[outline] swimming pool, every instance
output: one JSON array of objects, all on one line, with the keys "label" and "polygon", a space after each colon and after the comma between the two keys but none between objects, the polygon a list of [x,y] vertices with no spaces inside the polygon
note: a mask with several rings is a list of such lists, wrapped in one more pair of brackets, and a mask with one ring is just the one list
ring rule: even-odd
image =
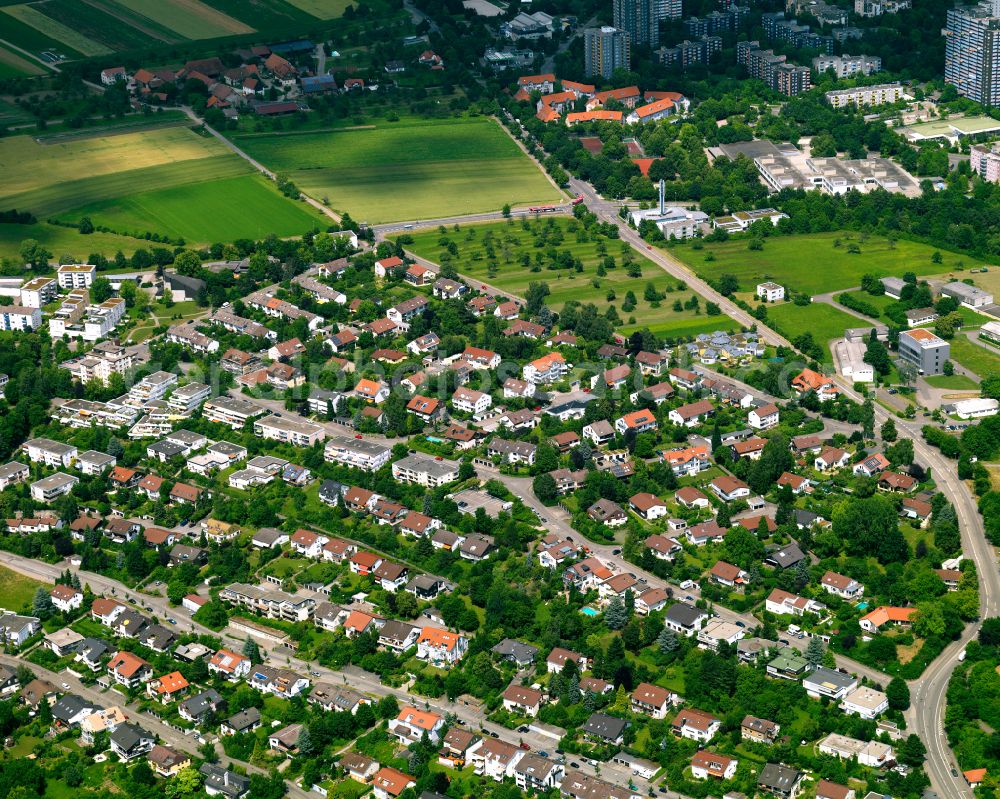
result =
[{"label": "swimming pool", "polygon": [[600,615],[599,611],[592,607],[586,606],[581,608],[580,612],[585,615],[593,617]]},{"label": "swimming pool", "polygon": [[866,609],[868,606],[868,602],[864,601],[866,602],[861,602],[857,605],[857,609],[862,611]]},{"label": "swimming pool", "polygon": [[425,436],[425,440],[432,443],[444,443],[444,439],[439,437],[431,436]]}]

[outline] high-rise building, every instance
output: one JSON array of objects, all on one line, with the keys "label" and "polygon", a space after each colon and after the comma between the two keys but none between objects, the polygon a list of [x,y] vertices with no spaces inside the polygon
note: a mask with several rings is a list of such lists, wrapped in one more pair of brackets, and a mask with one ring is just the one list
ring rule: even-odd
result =
[{"label": "high-rise building", "polygon": [[946,27],[944,31],[946,44],[945,81],[956,86],[960,93],[973,100],[989,106],[1000,105],[1000,0],[986,0],[975,6],[948,9]]},{"label": "high-rise building", "polygon": [[630,38],[628,33],[615,27],[601,26],[603,27],[586,29],[584,33],[585,55],[585,71],[587,76],[601,76],[608,79],[616,69],[630,69],[631,63]]},{"label": "high-rise building", "polygon": [[632,43],[657,47],[660,41],[660,22],[669,19],[680,19],[682,15],[682,0],[614,0],[613,7],[614,26],[628,33]]}]

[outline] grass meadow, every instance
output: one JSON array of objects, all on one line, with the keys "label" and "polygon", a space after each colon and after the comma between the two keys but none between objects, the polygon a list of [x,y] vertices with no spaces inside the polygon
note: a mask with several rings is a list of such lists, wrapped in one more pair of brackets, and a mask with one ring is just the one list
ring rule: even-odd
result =
[{"label": "grass meadow", "polygon": [[316,19],[312,15],[283,0],[205,0],[206,4],[226,15],[262,31],[266,31],[295,24],[308,24]]},{"label": "grass meadow", "polygon": [[331,19],[340,17],[351,3],[350,0],[287,0],[290,4],[303,11],[311,15],[320,19]]},{"label": "grass meadow", "polygon": [[[723,243],[703,243],[703,249],[695,250],[690,243],[675,246],[671,252],[690,266],[698,274],[711,280],[725,274],[733,274],[739,279],[741,291],[753,291],[756,284],[765,280],[775,280],[793,291],[813,295],[860,286],[863,274],[900,277],[908,270],[919,275],[933,275],[962,266],[968,270],[983,265],[974,258],[941,250],[942,262],[935,265],[930,258],[937,248],[899,239],[893,246],[884,238],[873,236],[863,241],[858,234],[832,232],[791,236],[774,236],[766,239],[762,251],[748,250],[746,237],[735,236]],[[849,244],[857,244],[860,250],[858,254],[848,252]]]},{"label": "grass meadow", "polygon": [[84,236],[74,229],[41,222],[32,225],[0,224],[0,258],[17,258],[21,243],[27,239],[34,239],[51,251],[56,259],[60,259],[64,256],[72,256],[69,260],[75,262],[84,262],[90,254],[99,253],[111,259],[119,249],[129,257],[136,249],[152,247],[150,242],[120,235],[97,232]]},{"label": "grass meadow", "polygon": [[960,364],[981,378],[991,374],[1000,373],[1000,349],[994,348],[987,344],[981,345],[972,342],[965,335],[958,333],[950,342],[950,350],[951,360]]},{"label": "grass meadow", "polygon": [[493,119],[474,119],[388,123],[361,130],[291,134],[235,134],[234,141],[250,155],[276,171],[286,174],[302,189],[316,198],[327,200],[332,208],[349,211],[355,219],[372,223],[459,215],[500,209],[506,202],[514,205],[557,202],[561,195]]},{"label": "grass meadow", "polygon": [[[569,300],[592,303],[602,309],[613,303],[624,323],[622,330],[628,332],[643,326],[664,337],[679,338],[722,329],[738,330],[736,323],[727,316],[709,316],[704,313],[704,300],[700,303],[701,312],[672,310],[675,300],[687,301],[694,292],[688,290],[676,291],[677,281],[651,262],[639,256],[642,277],[630,278],[621,264],[620,242],[614,240],[602,239],[618,265],[603,277],[596,275],[598,262],[604,258],[597,253],[597,240],[577,241],[575,232],[580,226],[576,221],[561,217],[530,222],[526,231],[520,221],[461,226],[458,232],[449,227],[446,237],[458,246],[458,254],[454,261],[460,273],[523,297],[530,282],[547,281],[551,291],[547,303],[557,311]],[[525,252],[534,260],[536,253],[548,252],[548,245],[536,247],[536,237],[542,230],[553,228],[560,230],[564,237],[561,243],[553,245],[558,252],[568,251],[583,263],[584,271],[580,274],[571,269],[531,271],[519,262]],[[439,262],[447,247],[441,244],[442,235],[436,228],[413,233],[414,242],[406,248],[429,260]],[[489,233],[493,233],[498,265],[496,274],[491,277],[482,239]],[[656,306],[645,300],[644,293],[649,282],[667,297]],[[633,311],[624,311],[621,306],[628,291],[635,293],[637,304]],[[608,300],[609,291],[614,291],[614,299]]]},{"label": "grass meadow", "polygon": [[49,587],[45,584],[20,574],[0,565],[0,607],[17,612],[21,611],[30,606],[37,588],[42,587]]},{"label": "grass meadow", "polygon": [[768,325],[779,331],[790,341],[807,332],[812,333],[814,340],[823,347],[831,340],[843,337],[845,329],[853,327],[864,327],[864,321],[825,303],[813,303],[804,307],[789,302],[768,306]]}]

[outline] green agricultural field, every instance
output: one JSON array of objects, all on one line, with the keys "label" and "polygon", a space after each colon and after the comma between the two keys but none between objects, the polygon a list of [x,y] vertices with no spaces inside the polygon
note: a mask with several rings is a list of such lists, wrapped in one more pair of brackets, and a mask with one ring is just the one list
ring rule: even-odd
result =
[{"label": "green agricultural field", "polygon": [[227,15],[197,0],[118,0],[117,4],[145,17],[188,39],[205,39],[253,32],[254,28]]},{"label": "green agricultural field", "polygon": [[1000,350],[990,348],[971,342],[965,335],[959,334],[950,340],[951,360],[960,364],[981,378],[991,374],[1000,374]]},{"label": "green agricultural field", "polygon": [[[67,58],[79,58],[81,53],[68,45],[52,37],[21,21],[11,9],[16,8],[27,8],[18,4],[4,8],[0,8],[0,27],[3,31],[3,39],[27,51],[37,55],[44,51],[57,51]],[[40,19],[47,21],[47,18],[39,14]]]},{"label": "green agricultural field", "polygon": [[[858,234],[840,232],[773,237],[766,239],[762,250],[752,251],[747,248],[747,239],[736,236],[723,243],[703,243],[703,249],[697,250],[689,243],[676,246],[670,251],[689,265],[694,272],[708,279],[715,279],[724,274],[736,275],[742,291],[752,291],[757,283],[767,280],[779,282],[793,291],[812,295],[859,286],[863,274],[870,273],[879,276],[901,276],[908,270],[919,275],[931,275],[962,266],[968,269],[983,265],[974,258],[941,250],[942,261],[939,265],[930,261],[935,247],[899,239],[893,247],[885,238],[873,236],[862,242]],[[849,244],[858,244],[860,254],[848,253]],[[705,260],[710,253],[714,260]],[[838,239],[841,246],[833,246]]]},{"label": "green agricultural field", "polygon": [[[461,273],[516,295],[524,296],[530,282],[547,281],[551,291],[547,303],[557,311],[569,300],[592,303],[602,309],[613,304],[625,323],[621,329],[626,332],[643,327],[667,338],[681,338],[718,330],[738,329],[736,323],[727,316],[707,316],[701,300],[699,315],[692,310],[674,311],[673,305],[676,300],[686,301],[694,294],[690,290],[676,291],[677,281],[640,255],[642,277],[630,278],[621,264],[620,242],[603,239],[617,266],[601,278],[596,273],[599,257],[596,240],[576,241],[576,231],[581,227],[575,220],[559,217],[528,223],[528,231],[518,222],[462,226],[457,233],[451,228],[445,236],[459,247],[454,262]],[[536,255],[548,250],[548,243],[541,248],[535,246],[536,236],[544,230],[558,230],[563,234],[562,242],[550,244],[559,252],[568,251],[583,263],[584,271],[578,274],[572,269],[530,271],[519,262],[525,253],[534,261]],[[431,261],[440,262],[447,247],[441,244],[442,234],[435,229],[416,232],[407,249]],[[483,239],[492,233],[497,260],[497,273],[492,276],[484,253]],[[655,307],[643,297],[649,283],[667,297]],[[637,304],[632,311],[621,310],[627,291],[635,293]],[[613,290],[615,299],[607,299]]]},{"label": "green agricultural field", "polygon": [[823,303],[815,303],[805,306],[800,306],[790,303],[768,306],[768,324],[791,341],[807,332],[811,333],[815,341],[825,350],[828,341],[843,337],[845,329],[853,327],[863,327],[865,322],[830,305]]},{"label": "green agricultural field", "polygon": [[307,25],[315,21],[315,17],[282,0],[205,0],[206,4],[228,16],[260,30],[267,31],[277,28],[287,28],[292,25]]},{"label": "green agricultural field", "polygon": [[247,175],[239,177],[217,180],[145,192],[80,206],[67,215],[75,220],[88,215],[95,225],[108,227],[114,230],[138,233],[149,230],[201,244],[244,238],[257,239],[273,233],[283,237],[301,235],[311,229],[330,223],[306,205],[289,200],[279,193],[271,183],[258,175]]},{"label": "green agricultural field", "polygon": [[20,574],[0,565],[0,607],[17,612],[28,609],[36,592],[39,587],[47,587],[45,584]]},{"label": "green agricultural field", "polygon": [[100,44],[113,51],[145,48],[162,41],[151,31],[147,33],[134,26],[122,15],[117,16],[83,0],[45,0],[32,6],[51,19],[74,31],[92,41]]},{"label": "green agricultural field", "polygon": [[33,225],[0,224],[0,258],[17,258],[21,243],[27,239],[34,239],[47,248],[58,260],[65,256],[72,256],[69,260],[75,262],[85,261],[90,254],[99,253],[111,259],[119,249],[128,257],[137,249],[151,247],[150,242],[113,234],[96,232],[89,235],[82,235],[74,229],[40,222]]},{"label": "green agricultural field", "polygon": [[328,200],[331,207],[349,211],[355,219],[372,223],[467,214],[500,209],[506,202],[515,205],[557,202],[562,196],[493,119],[472,119],[380,124],[369,129],[334,132],[295,134],[236,134],[233,140],[255,158],[276,171],[287,175],[303,190],[315,197]]},{"label": "green agricultural field", "polygon": [[46,71],[41,65],[7,48],[0,46],[0,78],[6,78],[41,75]]},{"label": "green agricultural field", "polygon": [[225,146],[213,138],[200,136],[184,128],[164,128],[145,132],[93,137],[52,144],[39,144],[31,136],[14,136],[0,140],[0,174],[5,175],[0,187],[0,199],[49,186],[152,166],[176,163],[222,155],[233,157]]},{"label": "green agricultural field", "polygon": [[[22,25],[8,25],[7,20],[3,21],[4,38],[32,52],[54,48],[59,49],[67,55],[82,55],[87,57],[110,54],[113,50],[105,45],[86,36],[75,26],[68,26],[41,12],[35,5],[20,4],[2,8],[3,12]],[[28,34],[24,27],[34,30],[34,34]]]},{"label": "green agricultural field", "polygon": [[351,5],[351,0],[288,0],[289,3],[311,15],[320,19],[331,19],[340,17],[348,6]]}]

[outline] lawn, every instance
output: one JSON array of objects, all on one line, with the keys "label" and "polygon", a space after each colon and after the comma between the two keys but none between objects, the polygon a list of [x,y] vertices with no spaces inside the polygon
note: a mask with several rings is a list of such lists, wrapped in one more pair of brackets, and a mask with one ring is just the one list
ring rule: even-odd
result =
[{"label": "lawn", "polygon": [[[766,239],[762,251],[748,250],[746,238],[734,237],[723,243],[703,243],[703,249],[695,250],[690,242],[676,246],[671,251],[700,275],[708,279],[715,279],[724,274],[736,275],[742,291],[752,291],[757,283],[767,280],[779,282],[791,290],[812,295],[859,286],[863,275],[869,273],[878,276],[901,276],[908,270],[920,275],[931,275],[959,267],[974,268],[982,264],[971,257],[943,251],[941,264],[932,263],[931,257],[937,248],[900,239],[892,245],[884,238],[873,236],[862,242],[860,235],[842,231],[838,232],[771,237]],[[848,253],[848,244],[858,244],[860,254]],[[706,261],[710,253],[714,260]],[[841,246],[833,246],[838,239]]]},{"label": "lawn", "polygon": [[0,565],[0,608],[18,612],[28,609],[38,588],[48,586],[41,582],[25,576],[4,567]]},{"label": "lawn", "polygon": [[978,390],[978,384],[971,379],[963,375],[952,375],[950,376],[940,375],[926,377],[926,381],[928,385],[934,388],[958,391],[964,391],[969,390],[973,391]]},{"label": "lawn", "polygon": [[113,257],[119,249],[129,257],[137,249],[151,247],[150,242],[113,234],[96,232],[89,235],[81,235],[77,230],[42,222],[32,225],[0,224],[0,257],[16,258],[21,244],[25,239],[34,239],[44,246],[59,260],[63,256],[73,256],[67,260],[71,262],[84,262],[90,254],[99,253],[109,258]]},{"label": "lawn", "polygon": [[49,49],[54,45],[59,49],[68,48],[72,53],[88,57],[111,54],[112,50],[103,44],[88,38],[75,26],[68,26],[43,13],[33,4],[19,4],[5,7],[2,11],[27,27],[34,30],[36,34],[31,34],[17,25],[10,26],[10,33],[8,38],[8,23],[3,22],[4,38],[32,52]]},{"label": "lawn", "polygon": [[1000,373],[1000,352],[991,350],[972,342],[961,333],[950,340],[951,360],[960,364],[978,376],[982,378],[992,373]]},{"label": "lawn", "polygon": [[815,303],[805,306],[800,306],[790,302],[767,307],[768,324],[791,341],[809,331],[818,344],[824,347],[830,340],[843,337],[845,329],[855,327],[862,327],[865,323],[860,319],[824,303]]},{"label": "lawn", "polygon": [[494,120],[483,118],[404,122],[378,124],[363,130],[285,134],[235,134],[233,140],[253,157],[278,172],[287,174],[300,188],[336,208],[349,211],[355,219],[371,223],[450,216],[497,210],[507,203],[514,205],[557,202],[562,196]]},{"label": "lawn", "polygon": [[246,238],[258,239],[272,233],[282,237],[301,235],[313,228],[329,223],[306,204],[292,201],[280,194],[271,182],[255,174],[145,192],[81,206],[66,215],[74,221],[88,215],[96,225],[118,231],[139,233],[150,230],[202,244]]},{"label": "lawn", "polygon": [[[674,311],[674,301],[687,301],[694,293],[688,290],[676,291],[677,281],[640,255],[642,277],[630,278],[621,264],[620,241],[601,239],[618,265],[601,278],[595,273],[600,259],[597,240],[577,241],[576,234],[583,227],[575,220],[551,217],[542,221],[527,222],[527,231],[520,221],[461,226],[458,232],[449,228],[444,245],[437,229],[416,232],[408,249],[432,261],[441,262],[449,240],[458,246],[457,265],[462,274],[523,297],[530,282],[546,281],[551,292],[546,302],[557,311],[569,300],[592,303],[602,309],[614,304],[625,324],[623,332],[647,326],[654,332],[669,338],[679,338],[722,329],[738,329],[728,316],[706,316],[702,303],[700,315],[691,310]],[[583,263],[583,273],[568,269],[530,271],[519,262],[525,253],[533,260],[552,247],[560,253],[567,251]],[[491,276],[483,239],[491,239],[497,258],[497,272]],[[644,298],[645,290],[650,283],[667,297],[656,307]],[[632,311],[623,311],[622,304],[628,291],[634,292],[637,304]],[[615,299],[607,299],[613,290]]]},{"label": "lawn", "polygon": [[253,32],[254,28],[227,15],[197,0],[118,0],[118,4],[152,20],[182,36],[189,39],[205,39]]}]

